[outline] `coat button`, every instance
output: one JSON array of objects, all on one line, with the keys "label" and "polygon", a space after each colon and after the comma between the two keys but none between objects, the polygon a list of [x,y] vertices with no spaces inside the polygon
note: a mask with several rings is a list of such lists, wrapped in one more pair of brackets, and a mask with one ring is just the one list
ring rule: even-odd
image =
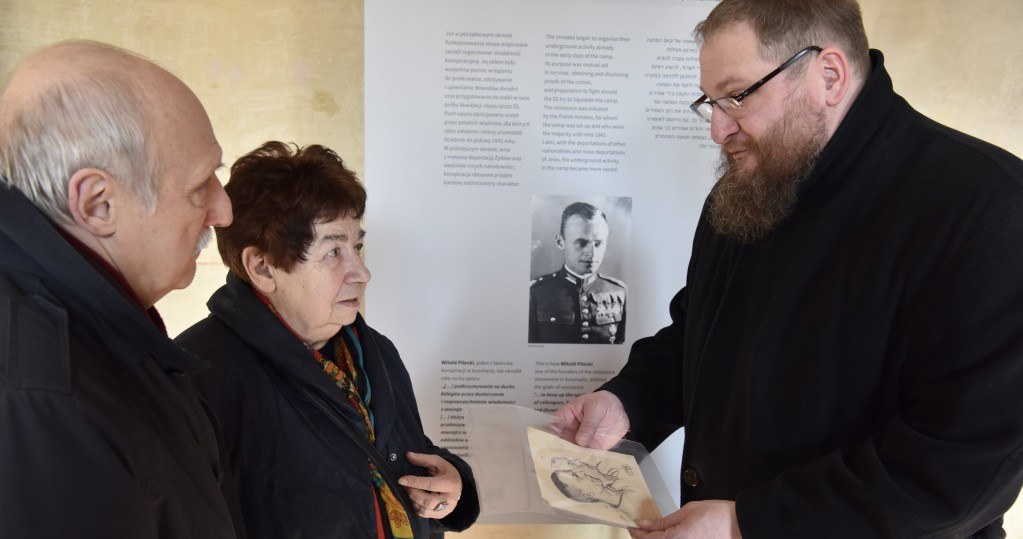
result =
[{"label": "coat button", "polygon": [[394,463],[397,459],[397,457],[396,453],[391,453],[389,456],[389,460]]},{"label": "coat button", "polygon": [[691,487],[697,487],[700,483],[700,478],[697,472],[692,468],[686,468],[683,472],[683,480],[685,484]]}]

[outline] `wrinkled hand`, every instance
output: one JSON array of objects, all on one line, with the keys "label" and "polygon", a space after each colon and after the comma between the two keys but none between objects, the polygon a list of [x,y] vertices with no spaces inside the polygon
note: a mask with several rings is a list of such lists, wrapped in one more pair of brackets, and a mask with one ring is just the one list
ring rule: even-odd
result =
[{"label": "wrinkled hand", "polygon": [[734,502],[723,500],[690,501],[680,509],[664,518],[653,521],[640,522],[640,527],[629,531],[632,539],[660,539],[683,538],[718,539],[742,539],[738,526]]},{"label": "wrinkled hand", "polygon": [[461,477],[457,470],[450,462],[436,455],[409,452],[405,455],[412,464],[427,469],[428,477],[410,475],[402,476],[398,481],[406,490],[415,507],[417,514],[423,518],[440,519],[450,514],[456,506],[462,490],[462,484]]},{"label": "wrinkled hand", "polygon": [[582,395],[562,407],[554,413],[554,421],[551,426],[557,436],[581,446],[606,450],[614,447],[630,428],[629,419],[620,400],[613,394],[607,391],[599,391]]}]

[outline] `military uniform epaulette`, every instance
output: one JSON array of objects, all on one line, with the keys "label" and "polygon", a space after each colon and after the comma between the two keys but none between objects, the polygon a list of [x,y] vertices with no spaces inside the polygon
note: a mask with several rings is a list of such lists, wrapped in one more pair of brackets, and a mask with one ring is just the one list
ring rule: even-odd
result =
[{"label": "military uniform epaulette", "polygon": [[557,277],[559,272],[555,272],[548,275],[542,275],[535,279],[530,281],[530,286],[531,288],[536,285],[541,284],[545,282],[549,282],[550,279]]},{"label": "military uniform epaulette", "polygon": [[555,277],[564,270],[560,270],[552,273],[548,275],[542,275],[528,282],[531,289],[532,287],[545,282],[548,282]]},{"label": "military uniform epaulette", "polygon": [[611,282],[626,289],[626,284],[622,281],[618,279],[601,274],[597,273],[597,277]]}]

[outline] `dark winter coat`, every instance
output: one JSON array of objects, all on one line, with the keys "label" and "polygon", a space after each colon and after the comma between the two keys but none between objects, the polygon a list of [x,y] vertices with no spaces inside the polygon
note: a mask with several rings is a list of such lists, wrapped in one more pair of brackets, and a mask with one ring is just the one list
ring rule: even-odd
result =
[{"label": "dark winter coat", "polygon": [[0,185],[0,535],[19,539],[68,537],[106,539],[228,538],[237,536],[219,482],[222,470],[215,430],[188,379],[207,363],[183,352],[114,281],[75,250],[21,193]]},{"label": "dark winter coat", "polygon": [[622,372],[605,386],[623,400],[636,436],[651,448],[675,428],[685,425],[682,500],[734,499],[743,539],[809,537],[1002,537],[1001,516],[1014,503],[1023,477],[1023,163],[1009,153],[924,118],[895,93],[879,52],[872,51],[873,71],[849,113],[825,148],[791,216],[766,238],[746,246],[714,234],[703,215],[697,227],[686,285],[671,302],[672,324],[651,337],[637,341]]},{"label": "dark winter coat", "polygon": [[[220,418],[249,536],[279,539],[341,537],[376,537],[376,519],[366,454],[290,385],[287,378],[326,400],[362,433],[365,429],[363,419],[313,358],[310,350],[255,296],[250,287],[230,274],[226,285],[213,294],[207,305],[212,314],[177,337],[178,344],[215,365],[195,383]],[[472,471],[462,459],[433,444],[424,433],[409,376],[392,342],[374,330],[359,316],[354,324],[363,351],[365,368],[372,392],[371,408],[375,418],[376,449],[389,461],[397,476],[429,474],[407,462],[406,451],[440,455],[459,469],[464,489],[455,511],[440,521],[427,520],[410,513],[416,537],[426,539],[431,531],[462,530],[475,522],[480,510]]]}]

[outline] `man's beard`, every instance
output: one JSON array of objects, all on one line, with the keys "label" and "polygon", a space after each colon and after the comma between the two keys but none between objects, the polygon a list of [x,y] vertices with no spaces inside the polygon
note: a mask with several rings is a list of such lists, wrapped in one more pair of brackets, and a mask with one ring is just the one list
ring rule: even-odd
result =
[{"label": "man's beard", "polygon": [[717,168],[719,178],[709,196],[709,222],[716,232],[745,244],[759,240],[775,229],[793,210],[801,184],[807,179],[827,139],[824,108],[814,110],[808,99],[804,98],[792,106],[785,116],[768,129],[758,140],[750,140],[743,143],[748,152],[747,158],[755,158],[755,169],[743,172],[727,152],[727,145],[722,146],[722,156]]}]

